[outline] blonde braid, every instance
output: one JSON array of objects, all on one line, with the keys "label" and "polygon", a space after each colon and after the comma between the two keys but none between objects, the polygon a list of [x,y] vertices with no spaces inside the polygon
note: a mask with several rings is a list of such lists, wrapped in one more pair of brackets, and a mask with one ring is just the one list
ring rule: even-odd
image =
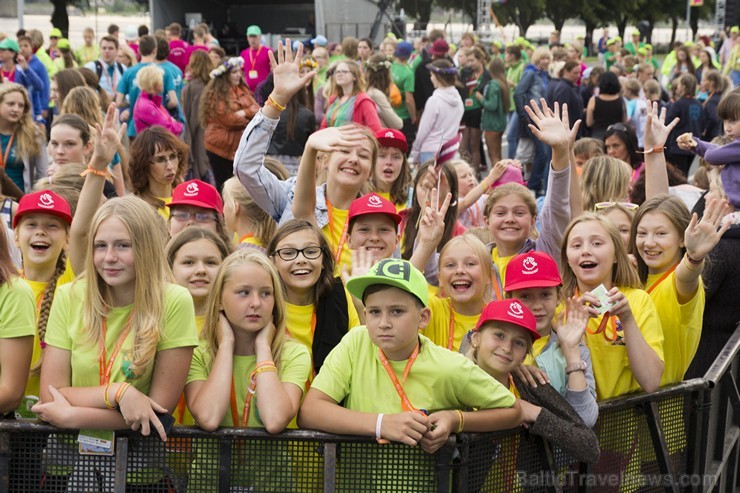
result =
[{"label": "blonde braid", "polygon": [[[58,279],[63,275],[66,270],[66,255],[63,251],[58,258],[55,270],[51,278],[47,284],[43,292],[38,315],[37,328],[40,342],[43,346],[50,310],[56,289]],[[41,365],[41,357],[38,362],[30,369],[33,375],[37,374]]]}]

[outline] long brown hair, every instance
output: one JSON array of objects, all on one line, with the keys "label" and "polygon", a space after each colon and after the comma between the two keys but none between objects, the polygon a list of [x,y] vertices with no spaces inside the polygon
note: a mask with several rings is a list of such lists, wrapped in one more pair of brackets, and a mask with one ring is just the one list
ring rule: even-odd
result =
[{"label": "long brown hair", "polygon": [[[230,69],[225,73],[210,80],[203,91],[200,102],[199,115],[201,125],[204,129],[210,122],[219,118],[218,108],[225,104],[228,106],[233,99],[232,94],[232,85],[229,77],[231,70],[242,70],[235,66]],[[237,87],[238,87],[251,93],[242,76]]]},{"label": "long brown hair", "polygon": [[29,158],[39,155],[42,151],[40,142],[41,134],[39,129],[33,122],[31,101],[26,90],[22,85],[9,82],[0,85],[0,105],[8,94],[15,93],[21,94],[24,102],[23,112],[13,131],[18,156],[24,158]]},{"label": "long brown hair", "polygon": [[196,50],[192,52],[187,68],[190,72],[191,76],[191,80],[199,80],[206,86],[210,81],[210,72],[213,68],[207,52],[203,50]]},{"label": "long brown hair", "polygon": [[488,69],[493,80],[497,82],[500,88],[502,96],[502,101],[504,112],[508,113],[510,104],[509,91],[506,76],[506,69],[503,60],[499,57],[493,57],[489,65]]}]

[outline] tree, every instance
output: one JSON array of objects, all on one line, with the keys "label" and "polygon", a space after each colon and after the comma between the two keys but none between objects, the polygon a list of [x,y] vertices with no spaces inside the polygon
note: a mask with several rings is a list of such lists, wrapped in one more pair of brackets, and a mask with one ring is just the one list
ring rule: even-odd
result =
[{"label": "tree", "polygon": [[426,30],[431,14],[433,2],[428,0],[400,0],[399,7],[404,9],[405,13],[418,21],[417,22],[414,29]]},{"label": "tree", "polygon": [[[470,17],[474,30],[478,30],[477,21],[477,0],[436,0],[436,5],[445,9],[457,10],[458,11],[462,10],[463,14]],[[427,1],[431,4],[432,2],[428,0],[418,0],[422,3]]]},{"label": "tree", "polygon": [[521,36],[526,36],[528,28],[541,18],[545,7],[545,0],[508,0],[506,3],[494,5],[494,11],[499,19],[502,23],[511,22],[519,27]]},{"label": "tree", "polygon": [[581,12],[586,2],[583,0],[544,0],[544,6],[545,16],[552,21],[556,30],[561,31],[566,20],[570,18],[576,17],[579,12]]}]

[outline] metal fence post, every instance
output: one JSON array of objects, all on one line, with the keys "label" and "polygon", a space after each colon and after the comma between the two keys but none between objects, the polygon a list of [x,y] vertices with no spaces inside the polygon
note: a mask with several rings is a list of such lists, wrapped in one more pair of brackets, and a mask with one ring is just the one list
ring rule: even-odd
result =
[{"label": "metal fence post", "polygon": [[658,407],[656,402],[647,402],[644,407],[647,418],[647,423],[656,457],[661,473],[669,475],[673,479],[672,486],[665,486],[665,490],[678,493],[677,479],[673,466],[663,430],[663,427],[659,412]]},{"label": "metal fence post", "polygon": [[326,442],[323,445],[324,470],[323,468],[323,493],[333,493],[336,489],[336,470],[337,450],[338,444]]},{"label": "metal fence post", "polygon": [[10,445],[10,437],[8,433],[2,433],[0,436],[0,491],[9,491],[10,477],[10,466],[9,468],[11,454]]},{"label": "metal fence post", "polygon": [[218,489],[219,493],[229,493],[230,489],[230,477],[232,457],[232,448],[234,440],[230,437],[222,437],[219,441],[219,457],[218,462],[219,466],[218,485]]},{"label": "metal fence post", "polygon": [[127,468],[128,462],[128,437],[123,436],[116,439],[115,460],[114,487],[115,493],[125,493],[126,491]]}]

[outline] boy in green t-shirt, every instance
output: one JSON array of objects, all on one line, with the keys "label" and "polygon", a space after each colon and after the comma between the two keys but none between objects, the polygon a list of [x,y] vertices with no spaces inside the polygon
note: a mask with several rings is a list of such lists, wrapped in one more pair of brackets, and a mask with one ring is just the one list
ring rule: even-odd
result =
[{"label": "boy in green t-shirt", "polygon": [[514,396],[502,385],[460,354],[435,345],[418,332],[430,321],[427,283],[422,273],[405,260],[384,258],[365,275],[351,279],[347,285],[348,291],[365,304],[366,327],[359,327],[349,332],[328,356],[309,390],[299,413],[300,427],[340,434],[375,436],[379,441],[391,440],[413,446],[420,445],[426,452],[433,453],[444,445],[451,433],[492,431],[514,428],[522,422],[522,411]]}]

